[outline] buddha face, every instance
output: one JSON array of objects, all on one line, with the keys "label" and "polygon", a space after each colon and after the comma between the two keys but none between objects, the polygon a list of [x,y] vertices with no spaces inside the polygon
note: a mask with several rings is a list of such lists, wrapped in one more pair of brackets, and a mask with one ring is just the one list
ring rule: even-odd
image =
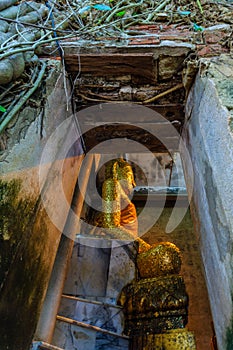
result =
[{"label": "buddha face", "polygon": [[127,195],[131,193],[133,189],[136,185],[135,183],[134,176],[131,166],[127,163],[125,161],[125,164],[117,169],[117,177],[121,185],[121,186]]},{"label": "buddha face", "polygon": [[125,193],[128,195],[132,192],[134,186],[135,187],[136,186],[134,178],[134,176],[131,165],[126,161],[123,159],[120,158],[112,160],[111,161],[107,163],[105,171],[105,179],[111,178],[117,180],[120,184]]}]

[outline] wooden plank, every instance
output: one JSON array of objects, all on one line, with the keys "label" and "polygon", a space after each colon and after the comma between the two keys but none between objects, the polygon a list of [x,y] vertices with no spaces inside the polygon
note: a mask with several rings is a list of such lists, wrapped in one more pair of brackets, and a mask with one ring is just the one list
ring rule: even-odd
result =
[{"label": "wooden plank", "polygon": [[[132,145],[125,147],[123,143],[122,146],[118,146],[116,147],[115,143],[110,140],[108,143],[107,147],[103,145],[99,144],[98,146],[94,145],[88,144],[87,148],[87,152],[89,153],[98,154],[115,154],[134,153],[138,154],[141,153],[145,153],[146,151],[139,147],[136,147]],[[158,142],[157,144],[155,143],[149,145],[145,145],[148,151],[152,152],[153,153],[166,153],[169,151],[168,150],[163,144]],[[171,152],[177,152],[179,151],[178,146],[178,142],[175,140],[169,140],[170,145],[169,150]]]},{"label": "wooden plank", "polygon": [[86,131],[89,133],[104,135],[108,135],[109,138],[120,137],[130,137],[135,135],[143,136],[150,133],[153,135],[157,135],[161,138],[168,137],[172,137],[179,136],[178,132],[180,127],[180,126],[175,123],[174,125],[166,121],[162,123],[160,122],[149,123],[145,122],[136,122],[133,124],[126,122],[118,122],[112,123],[111,121],[107,122],[99,122],[97,121],[92,123],[80,121],[79,124],[82,132],[85,133]]},{"label": "wooden plank", "polygon": [[145,153],[149,151],[153,153],[160,153],[175,152],[179,152],[179,145],[177,139],[168,139],[166,144],[169,144],[169,149],[162,143],[158,141],[156,142],[145,143],[139,142],[136,145],[132,143],[132,144],[122,142],[122,144],[116,144],[116,140],[110,140],[106,143],[91,143],[88,139],[86,147],[88,153],[99,154],[111,154],[134,153]]},{"label": "wooden plank", "polygon": [[183,123],[184,118],[183,105],[173,105],[169,107],[159,106],[143,106],[139,104],[125,102],[119,103],[115,103],[105,103],[90,105],[87,108],[83,108],[76,113],[76,117],[77,117],[80,123],[87,123],[94,124],[97,122],[103,122],[107,123],[116,122],[126,122],[134,124],[143,123],[159,123],[168,121],[171,122],[176,120]]},{"label": "wooden plank", "polygon": [[[144,105],[145,110],[151,110],[156,113],[150,111],[146,113],[142,113],[141,110],[139,111],[140,115],[140,120],[138,114],[134,112],[129,116],[127,114],[127,121],[132,123],[140,121],[143,122],[145,121],[153,123],[157,113],[170,122],[178,121],[182,127],[185,117],[184,108],[184,104],[176,104],[154,105],[150,104],[145,106]],[[111,112],[110,108],[106,109],[104,104],[98,105],[94,104],[95,107],[92,107],[92,105],[83,104],[78,107],[77,115],[78,117],[80,113],[80,119],[83,119],[86,114],[89,122],[95,122],[96,120],[101,121],[116,121],[114,122],[126,121],[124,114],[120,113],[119,112],[117,120],[115,111]]]},{"label": "wooden plank", "polygon": [[122,124],[124,123],[105,124],[99,125],[98,123],[94,124],[83,124],[81,121],[80,126],[87,151],[93,153],[106,153],[108,154],[125,152],[130,153],[142,153],[145,148],[153,152],[159,152],[178,151],[179,147],[179,135],[175,128],[171,127],[171,123],[141,123],[136,125]]},{"label": "wooden plank", "polygon": [[130,74],[145,77],[152,81],[155,79],[156,67],[153,53],[139,53],[136,55],[133,53],[119,53],[113,54],[102,53],[98,54],[70,54],[72,55],[66,54],[65,57],[65,62],[66,70],[71,73],[75,73],[79,72],[81,64],[81,72],[84,74],[91,74],[94,76],[103,76],[126,75]]},{"label": "wooden plank", "polygon": [[[130,143],[128,140],[125,144],[125,140],[119,139],[119,143],[115,138],[114,140],[108,139],[106,143],[102,142],[99,143],[92,139],[86,139],[86,148],[88,153],[101,154],[111,154],[134,153],[145,153],[148,151],[155,153],[168,153],[168,149],[165,144],[160,142],[159,140],[151,142],[144,142],[139,141]],[[166,140],[166,144],[169,144],[169,152],[179,152],[179,140],[170,138]]]}]

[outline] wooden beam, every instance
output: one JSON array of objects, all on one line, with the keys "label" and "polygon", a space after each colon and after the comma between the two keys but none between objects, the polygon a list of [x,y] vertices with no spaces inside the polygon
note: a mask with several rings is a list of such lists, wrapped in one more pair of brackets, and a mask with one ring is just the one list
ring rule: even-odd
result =
[{"label": "wooden beam", "polygon": [[80,127],[83,132],[86,132],[96,134],[102,135],[106,134],[112,138],[119,137],[130,137],[135,135],[143,136],[150,133],[153,135],[157,135],[161,138],[166,137],[173,137],[178,136],[179,126],[175,123],[171,125],[169,122],[149,122],[151,123],[135,121],[135,124],[126,122],[114,122],[108,121],[104,122],[100,121],[100,122],[96,121],[92,123],[87,122],[79,121]]},{"label": "wooden beam", "polygon": [[155,142],[148,144],[144,145],[140,142],[140,147],[138,143],[138,147],[133,144],[125,146],[124,142],[122,142],[122,144],[116,146],[116,142],[112,140],[108,141],[107,145],[101,144],[94,144],[88,143],[87,146],[87,152],[91,154],[114,154],[135,153],[146,153],[145,149],[142,149],[142,146],[145,146],[147,150],[153,153],[159,153],[178,152],[179,150],[178,146],[178,142],[177,138],[176,140],[169,139],[168,141],[170,146],[169,145],[169,150],[165,147],[166,146],[158,141],[156,144]]},{"label": "wooden beam", "polygon": [[113,154],[136,153],[145,153],[149,151],[153,153],[160,153],[177,152],[179,151],[178,144],[178,139],[168,139],[166,143],[169,143],[169,149],[162,143],[160,141],[146,142],[144,144],[139,140],[136,144],[127,142],[126,144],[124,140],[119,139],[119,143],[115,140],[108,139],[107,143],[102,142],[98,143],[92,142],[87,138],[86,143],[87,152],[95,154]]},{"label": "wooden beam", "polygon": [[[176,121],[180,123],[180,127],[182,127],[185,119],[184,106],[183,104],[171,104],[155,105],[149,104],[143,107],[146,109],[150,109],[156,113],[151,112],[146,115],[140,112],[140,120],[142,123],[145,119],[147,122],[154,123],[156,114],[160,115],[169,122],[176,122]],[[83,104],[78,106],[77,116],[81,115],[80,119],[84,119],[85,111],[86,109],[86,114],[88,114],[88,121],[94,123],[97,119],[100,123],[102,121],[107,122],[114,120],[116,122],[125,121],[125,117],[124,114],[119,114],[117,120],[115,117],[115,112],[111,112],[111,110],[103,108],[104,104],[101,104],[101,112],[99,107],[94,104],[95,108],[95,112],[91,113],[93,108],[91,104],[87,105],[88,104]],[[134,112],[131,116],[127,116],[129,122],[135,123],[139,121],[139,115]]]},{"label": "wooden beam", "polygon": [[81,67],[81,73],[87,74],[91,74],[94,76],[103,76],[130,75],[128,74],[139,76],[146,78],[150,81],[154,81],[156,77],[156,71],[157,69],[153,53],[139,53],[136,55],[133,53],[102,53],[98,54],[65,54],[65,62],[66,70],[71,73],[75,73],[79,72]]},{"label": "wooden beam", "polygon": [[[94,105],[81,110],[76,114],[87,150],[96,153],[115,153],[115,141],[110,142],[113,139],[128,139],[133,140],[137,143],[146,147],[152,152],[160,152],[177,151],[179,146],[179,136],[182,126],[182,118],[175,118],[183,112],[183,106],[179,104],[179,108],[172,106],[164,110],[162,106],[154,110],[154,107],[149,108],[139,105],[131,103],[108,103],[104,104]],[[127,151],[134,153],[142,153],[135,144],[127,145]],[[126,152],[125,145],[125,141],[118,144],[119,152]],[[104,141],[108,140],[107,149],[105,144],[101,145]],[[98,152],[91,149],[98,145]],[[162,111],[164,115],[160,113]]]},{"label": "wooden beam", "polygon": [[[170,123],[141,123],[136,125],[132,125],[120,123],[108,124],[85,124],[79,123],[82,131],[83,137],[87,151],[91,153],[109,154],[116,153],[142,153],[146,149],[152,152],[162,152],[162,153],[170,151],[178,151],[179,147],[179,135],[175,128],[171,128]],[[158,134],[158,137],[154,136]],[[136,142],[129,142],[134,141]]]},{"label": "wooden beam", "polygon": [[128,103],[127,101],[122,103],[105,103],[90,105],[86,108],[83,108],[76,112],[76,116],[80,124],[94,124],[102,122],[107,124],[112,123],[120,123],[137,124],[135,125],[146,123],[161,123],[168,122],[172,123],[177,121],[176,126],[177,130],[179,129],[179,125],[182,126],[184,120],[184,116],[183,105],[170,105],[169,107],[163,106],[144,106],[133,103]]}]

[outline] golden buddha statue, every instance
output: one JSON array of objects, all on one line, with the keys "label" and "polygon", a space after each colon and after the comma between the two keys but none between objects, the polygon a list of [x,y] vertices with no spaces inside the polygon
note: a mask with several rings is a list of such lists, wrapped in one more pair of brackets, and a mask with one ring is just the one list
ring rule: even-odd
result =
[{"label": "golden buddha statue", "polygon": [[196,350],[194,335],[185,328],[187,321],[187,315],[188,297],[185,288],[183,277],[179,275],[181,267],[181,257],[180,250],[172,242],[161,242],[152,246],[147,243],[142,239],[138,237],[138,224],[136,208],[129,198],[135,184],[134,176],[131,164],[120,158],[111,161],[106,164],[105,171],[105,179],[102,185],[102,211],[96,218],[95,222],[97,234],[103,235],[110,238],[127,241],[131,240],[138,242],[138,249],[135,261],[137,272],[134,279],[128,284],[124,286],[118,298],[118,304],[123,307],[125,322],[124,333],[130,337],[130,343],[129,348],[133,350],[152,349],[187,349]]},{"label": "golden buddha statue", "polygon": [[105,180],[102,186],[102,212],[96,217],[95,224],[99,229],[103,235],[118,239],[127,240],[137,240],[139,243],[139,252],[144,251],[150,248],[151,246],[138,237],[138,223],[136,209],[129,196],[133,189],[136,185],[132,168],[130,164],[122,158],[117,158],[119,159],[112,160],[106,164],[105,173]]}]

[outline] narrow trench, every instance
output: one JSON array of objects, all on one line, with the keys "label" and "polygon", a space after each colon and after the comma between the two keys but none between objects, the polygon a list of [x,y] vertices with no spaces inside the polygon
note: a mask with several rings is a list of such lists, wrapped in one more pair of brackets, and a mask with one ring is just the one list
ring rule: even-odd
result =
[{"label": "narrow trench", "polygon": [[[119,239],[109,239],[96,229],[95,220],[96,214],[102,210],[102,199],[98,199],[98,189],[100,195],[104,179],[105,169],[103,165],[110,159],[123,158],[131,163],[136,184],[131,201],[135,205],[139,222],[139,236],[150,245],[166,242],[173,244],[181,251],[182,263],[179,273],[184,282],[188,300],[188,313],[187,320],[183,321],[181,311],[173,305],[174,316],[168,329],[184,328],[194,334],[196,346],[191,348],[175,344],[175,349],[204,350],[214,350],[212,321],[201,256],[199,252],[199,243],[196,236],[190,213],[184,176],[179,151],[182,129],[185,120],[184,107],[186,93],[181,82],[181,72],[177,67],[172,76],[157,74],[158,82],[154,77],[145,78],[143,67],[136,65],[137,69],[130,71],[105,71],[100,74],[86,61],[88,67],[76,84],[74,66],[67,67],[74,83],[74,102],[77,113],[76,121],[79,125],[86,153],[94,154],[94,164],[85,196],[85,202],[81,214],[82,224],[75,243],[58,315],[103,329],[100,331],[71,324],[57,320],[52,344],[66,350],[168,350],[164,343],[157,346],[158,332],[153,324],[155,332],[146,331],[141,337],[135,337],[135,341],[116,335],[123,334],[129,335],[126,330],[126,311],[118,308],[119,296],[126,285],[137,282],[138,272],[135,262],[135,246],[127,243],[127,250],[119,243]],[[172,219],[177,222],[170,231],[165,229]],[[153,59],[150,68],[154,75],[156,63]],[[169,316],[164,309],[157,319]],[[146,291],[141,300],[143,304],[147,297]],[[175,295],[168,295],[174,300],[177,296]],[[172,322],[177,319],[176,328]],[[144,154],[146,147],[148,152]]]},{"label": "narrow trench", "polygon": [[[146,215],[153,217],[161,210],[160,214],[154,224],[141,238],[151,245],[162,242],[170,242],[174,244],[180,249],[182,256],[182,265],[180,274],[184,279],[185,286],[188,297],[188,321],[185,328],[194,333],[197,350],[209,350],[213,349],[211,344],[213,336],[212,322],[207,291],[203,273],[203,267],[198,245],[189,209],[180,159],[177,153],[179,167],[171,172],[171,167],[164,163],[169,163],[167,154],[155,154],[159,164],[152,164],[150,169],[151,173],[146,175],[153,178],[154,183],[160,191],[164,180],[171,192],[177,189],[177,176],[179,180],[181,194],[166,195],[166,202],[161,204],[161,196],[158,192],[145,194],[145,174],[136,167],[133,167],[137,186],[132,201],[136,206],[138,218],[142,211],[149,196],[150,197],[148,210]],[[75,244],[63,293],[67,297],[62,299],[59,312],[60,315],[102,328],[114,333],[124,333],[124,314],[116,306],[118,296],[124,284],[130,282],[135,276],[135,267],[130,258],[125,256],[125,252],[119,247],[102,239],[91,237],[92,243],[91,244],[88,234],[78,238]],[[53,344],[67,350],[80,349],[87,350],[126,350],[130,349],[128,340],[114,336],[57,321],[53,340]],[[179,204],[177,209],[184,217],[177,227],[170,233],[166,233],[166,227],[177,199]],[[90,205],[84,205],[82,216],[86,216],[86,220],[90,219]],[[133,350],[147,349],[146,345],[139,343]],[[148,349],[162,349],[156,346]],[[89,183],[90,188],[96,185]],[[135,155],[136,158],[144,155]],[[162,169],[157,166],[162,164]],[[83,302],[84,298],[89,302]]]}]

